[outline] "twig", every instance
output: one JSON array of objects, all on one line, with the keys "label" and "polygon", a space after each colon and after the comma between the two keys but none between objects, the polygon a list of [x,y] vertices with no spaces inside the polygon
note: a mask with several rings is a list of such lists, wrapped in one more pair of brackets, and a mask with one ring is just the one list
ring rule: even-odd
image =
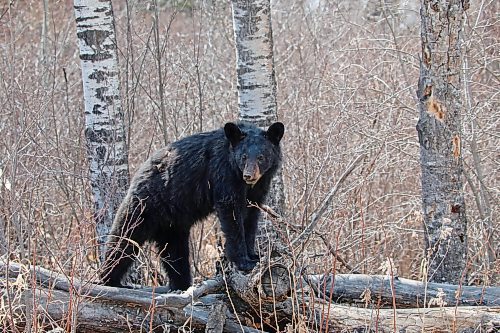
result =
[{"label": "twig", "polygon": [[321,204],[311,216],[311,221],[309,224],[299,236],[291,242],[292,246],[303,239],[313,231],[320,219],[329,207],[334,196],[339,190],[340,186],[365,156],[364,154],[361,154],[352,162],[340,177],[337,182],[324,199]]},{"label": "twig", "polygon": [[324,244],[327,248],[330,253],[331,254],[336,257],[337,260],[346,268],[352,273],[356,274],[360,274],[362,272],[358,272],[360,271],[354,269],[351,265],[347,263],[347,261],[340,256],[330,244],[327,240],[325,235],[323,234],[317,233],[317,236],[322,240]]}]

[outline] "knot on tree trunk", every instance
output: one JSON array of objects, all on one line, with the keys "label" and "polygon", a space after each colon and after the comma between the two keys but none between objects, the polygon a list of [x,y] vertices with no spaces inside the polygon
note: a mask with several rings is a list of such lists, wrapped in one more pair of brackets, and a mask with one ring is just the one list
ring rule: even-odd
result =
[{"label": "knot on tree trunk", "polygon": [[237,271],[233,272],[229,277],[229,283],[237,295],[246,302],[251,305],[257,305],[263,302],[282,302],[289,296],[293,287],[292,284],[291,274],[289,270],[285,265],[277,263],[271,263],[265,266],[259,264],[250,274],[246,275]]}]

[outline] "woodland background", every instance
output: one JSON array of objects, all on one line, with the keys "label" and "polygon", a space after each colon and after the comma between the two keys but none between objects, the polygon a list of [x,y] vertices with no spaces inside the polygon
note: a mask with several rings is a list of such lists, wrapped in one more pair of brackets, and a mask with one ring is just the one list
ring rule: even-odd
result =
[{"label": "woodland background", "polygon": [[[286,125],[283,170],[286,200],[284,219],[288,232],[285,237],[291,242],[308,223],[311,215],[350,163],[359,155],[366,155],[362,162],[344,182],[311,236],[299,251],[293,254],[296,265],[311,274],[359,272],[369,274],[386,274],[388,267],[402,277],[421,280],[425,249],[421,211],[419,145],[415,128],[418,118],[416,91],[419,69],[420,38],[419,1],[292,1],[276,0],[271,2],[279,119]],[[0,120],[0,255],[13,261],[28,262],[88,280],[97,281],[97,262],[92,200],[88,180],[87,154],[84,135],[83,100],[80,65],[76,40],[73,1],[3,1],[0,6],[0,99],[3,105]],[[167,1],[154,8],[149,1],[114,1],[122,96],[129,141],[130,174],[157,148],[189,134],[214,129],[238,117],[234,41],[229,2],[215,1]],[[498,4],[495,0],[471,2],[464,29],[464,111],[462,118],[464,171],[466,178],[464,185],[468,223],[469,254],[467,274],[463,279],[466,284],[499,285],[500,261],[498,250],[500,180],[498,176],[500,136],[500,83]],[[215,273],[215,260],[219,255],[219,227],[214,217],[195,227],[191,237],[195,282]],[[143,260],[142,268],[150,273],[157,268]],[[348,265],[340,264],[331,252],[332,248]],[[159,15],[160,26],[153,26],[154,13]]]}]

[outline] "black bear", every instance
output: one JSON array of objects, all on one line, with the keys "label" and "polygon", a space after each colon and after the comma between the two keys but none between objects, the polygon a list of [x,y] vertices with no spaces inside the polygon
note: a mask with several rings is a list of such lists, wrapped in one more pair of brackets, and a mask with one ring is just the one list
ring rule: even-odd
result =
[{"label": "black bear", "polygon": [[192,283],[189,260],[189,235],[192,225],[216,211],[226,238],[225,254],[240,270],[247,271],[254,267],[259,258],[255,251],[255,243],[259,210],[248,203],[262,204],[269,190],[271,180],[281,163],[280,141],[284,133],[284,125],[277,121],[265,131],[246,123],[228,123],[221,129],[189,136],[157,151],[142,165],[132,179],[128,192],[118,210],[109,236],[107,253],[101,276],[105,285],[121,286],[121,281],[131,265],[140,246],[147,241],[155,242],[160,254],[162,265],[169,278],[170,290],[186,290]]}]

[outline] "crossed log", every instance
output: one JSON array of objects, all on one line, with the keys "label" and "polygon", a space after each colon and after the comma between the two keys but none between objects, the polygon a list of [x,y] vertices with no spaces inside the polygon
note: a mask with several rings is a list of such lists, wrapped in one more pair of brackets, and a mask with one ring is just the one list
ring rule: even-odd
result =
[{"label": "crossed log", "polygon": [[258,267],[248,275],[229,269],[220,276],[207,280],[183,293],[168,293],[165,287],[134,289],[114,288],[91,283],[38,267],[0,262],[1,315],[5,318],[2,328],[14,331],[61,328],[66,331],[87,332],[174,331],[209,332],[273,332],[286,330],[287,324],[296,327],[302,326],[310,332],[466,332],[471,331],[500,332],[500,287],[462,286],[422,282],[387,276],[372,276],[360,274],[346,274],[306,276],[295,276],[286,266],[276,263]]}]

